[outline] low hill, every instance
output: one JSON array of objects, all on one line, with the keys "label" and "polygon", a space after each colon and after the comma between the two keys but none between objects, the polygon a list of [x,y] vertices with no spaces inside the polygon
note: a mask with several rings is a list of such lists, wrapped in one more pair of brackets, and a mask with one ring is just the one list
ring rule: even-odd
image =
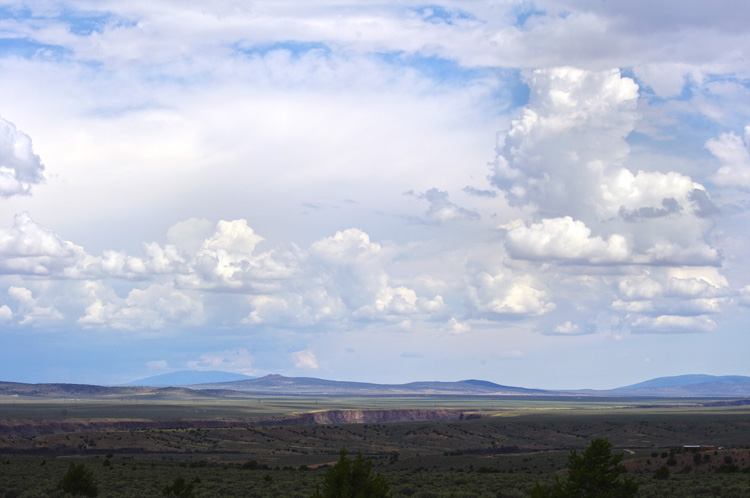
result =
[{"label": "low hill", "polygon": [[201,371],[183,370],[149,377],[126,383],[121,385],[128,386],[147,386],[154,387],[177,386],[187,386],[196,384],[219,383],[251,379],[255,378],[246,375],[217,371]]},{"label": "low hill", "polygon": [[83,384],[49,383],[31,384],[12,382],[0,382],[0,396],[22,397],[29,398],[106,400],[107,399],[175,400],[192,399],[199,397],[204,398],[226,397],[239,394],[235,391],[220,391],[212,390],[198,391],[183,387],[115,386],[103,386]]}]

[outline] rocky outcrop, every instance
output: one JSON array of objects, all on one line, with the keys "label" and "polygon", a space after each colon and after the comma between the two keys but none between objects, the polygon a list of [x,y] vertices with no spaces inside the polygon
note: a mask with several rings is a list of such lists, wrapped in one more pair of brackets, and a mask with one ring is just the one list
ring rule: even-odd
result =
[{"label": "rocky outcrop", "polygon": [[398,422],[439,421],[453,421],[471,418],[467,413],[455,410],[426,410],[404,409],[402,410],[331,410],[307,413],[295,418],[287,419],[280,422],[284,425],[317,425],[340,424],[381,423]]}]

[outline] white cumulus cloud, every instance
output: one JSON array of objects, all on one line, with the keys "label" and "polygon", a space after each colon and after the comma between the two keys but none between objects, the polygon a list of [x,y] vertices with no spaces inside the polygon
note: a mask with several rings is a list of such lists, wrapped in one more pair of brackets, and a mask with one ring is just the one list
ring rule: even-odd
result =
[{"label": "white cumulus cloud", "polygon": [[83,248],[61,238],[54,232],[36,223],[26,211],[14,217],[13,226],[9,229],[0,229],[0,273],[48,276],[61,276],[78,277],[87,265],[93,263],[93,259],[85,253]]},{"label": "white cumulus cloud", "polygon": [[303,350],[292,353],[292,358],[294,362],[295,367],[300,369],[309,370],[315,370],[319,369],[318,361],[314,352],[310,350]]},{"label": "white cumulus cloud", "polygon": [[491,317],[510,317],[535,316],[542,315],[554,309],[555,305],[550,299],[547,291],[539,287],[531,275],[515,275],[506,270],[491,273],[483,270],[476,272],[469,276],[466,292],[467,305],[476,315]]},{"label": "white cumulus cloud", "polygon": [[247,349],[243,348],[236,349],[204,353],[196,360],[187,361],[187,367],[191,369],[200,370],[214,370],[244,374],[245,375],[254,375],[256,371],[253,366],[254,362],[254,357]]},{"label": "white cumulus cloud", "polygon": [[575,324],[569,320],[555,327],[552,331],[556,334],[567,335],[576,335],[581,333],[579,326]]},{"label": "white cumulus cloud", "polygon": [[159,330],[171,325],[186,326],[196,326],[204,321],[204,307],[201,298],[176,289],[170,284],[152,284],[144,289],[133,288],[125,298],[118,297],[111,289],[96,281],[86,282],[86,292],[90,304],[86,306],[84,315],[77,320],[83,326],[93,326],[131,330]]},{"label": "white cumulus cloud", "polygon": [[34,153],[31,138],[26,134],[18,130],[14,124],[0,117],[0,197],[6,197],[29,194],[33,185],[41,183],[44,179],[44,167],[39,156]]},{"label": "white cumulus cloud", "polygon": [[[731,292],[727,280],[716,267],[663,267],[651,269],[643,274],[621,277],[618,282],[617,297],[612,303],[612,309],[629,314],[629,320],[633,321],[637,329],[641,330],[649,326],[655,330],[669,329],[673,332],[690,331],[696,327],[679,327],[679,323],[688,324],[694,322],[696,317],[719,313],[725,310],[730,301]],[[654,321],[654,315],[667,317],[658,322]],[[709,318],[703,320],[704,329],[708,328]],[[687,320],[682,322],[677,317],[682,317]]]},{"label": "white cumulus cloud", "polygon": [[11,319],[13,315],[13,313],[11,309],[6,305],[2,305],[1,307],[0,305],[0,321],[7,321]]},{"label": "white cumulus cloud", "polygon": [[500,225],[508,228],[506,246],[513,257],[525,259],[550,259],[588,264],[719,265],[721,258],[719,252],[705,241],[712,225],[706,218],[717,211],[704,187],[686,175],[673,171],[632,171],[626,167],[631,152],[626,138],[635,128],[638,121],[638,86],[629,78],[622,77],[618,70],[594,71],[563,67],[531,72],[528,77],[531,95],[528,103],[506,133],[499,139],[497,156],[491,171],[491,181],[513,205],[526,206],[535,219],[533,223]]},{"label": "white cumulus cloud", "polygon": [[449,332],[455,334],[462,334],[467,333],[471,331],[471,326],[467,323],[458,321],[454,316],[445,324],[445,329]]},{"label": "white cumulus cloud", "polygon": [[569,67],[537,71],[531,73],[528,80],[531,91],[530,101],[505,135],[499,139],[498,148],[499,152],[492,170],[492,180],[514,204],[534,204],[544,213],[553,215],[568,214],[579,219],[599,198],[598,192],[606,170],[621,167],[630,150],[624,138],[635,127],[638,87],[631,79],[621,77],[619,70],[592,72]]},{"label": "white cumulus cloud", "polygon": [[744,128],[744,140],[732,132],[722,134],[717,138],[709,139],[705,145],[710,152],[719,159],[721,165],[712,180],[718,185],[728,187],[750,188],[750,124]]},{"label": "white cumulus cloud", "polygon": [[53,305],[47,303],[43,297],[34,297],[31,290],[24,287],[16,286],[11,286],[7,292],[10,298],[17,302],[16,312],[12,315],[18,318],[21,325],[40,325],[51,322],[58,322],[64,318],[63,314],[58,311]]},{"label": "white cumulus cloud", "polygon": [[544,219],[539,223],[535,223],[528,227],[524,225],[513,228],[508,232],[506,245],[510,255],[522,259],[552,259],[588,262],[593,264],[624,263],[628,262],[630,258],[630,252],[626,239],[622,236],[615,234],[605,240],[600,237],[591,237],[591,230],[581,221],[567,216],[562,218]]}]

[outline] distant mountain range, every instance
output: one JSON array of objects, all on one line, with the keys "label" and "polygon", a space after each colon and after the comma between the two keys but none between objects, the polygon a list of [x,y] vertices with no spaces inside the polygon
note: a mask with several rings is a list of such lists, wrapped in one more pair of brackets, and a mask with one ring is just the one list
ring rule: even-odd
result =
[{"label": "distant mountain range", "polygon": [[335,381],[304,377],[289,377],[273,374],[256,379],[214,383],[208,383],[190,386],[193,389],[216,389],[240,391],[249,393],[315,395],[439,395],[459,394],[468,395],[548,395],[549,391],[506,386],[495,384],[491,382],[478,380],[466,380],[454,382],[444,382],[430,381],[391,385],[357,382]]},{"label": "distant mountain range", "polygon": [[465,380],[453,382],[424,381],[401,384],[383,384],[337,381],[306,377],[287,377],[273,374],[258,378],[223,372],[206,372],[185,371],[142,379],[122,386],[102,386],[75,384],[33,384],[0,382],[0,395],[53,398],[58,397],[125,397],[132,396],[175,399],[243,396],[250,394],[303,395],[345,395],[358,396],[381,395],[496,395],[529,396],[595,396],[618,397],[750,397],[750,376],[736,376],[685,375],[673,377],[662,377],[631,385],[609,390],[585,390],[557,391],[505,386],[482,380]]},{"label": "distant mountain range", "polygon": [[125,386],[144,386],[155,387],[178,386],[184,386],[209,383],[218,383],[254,379],[255,377],[240,374],[217,371],[200,371],[185,370],[148,377],[123,384]]},{"label": "distant mountain range", "polygon": [[750,377],[744,376],[715,376],[698,374],[670,377],[662,377],[608,391],[616,395],[637,396],[681,397],[724,396],[750,396]]}]

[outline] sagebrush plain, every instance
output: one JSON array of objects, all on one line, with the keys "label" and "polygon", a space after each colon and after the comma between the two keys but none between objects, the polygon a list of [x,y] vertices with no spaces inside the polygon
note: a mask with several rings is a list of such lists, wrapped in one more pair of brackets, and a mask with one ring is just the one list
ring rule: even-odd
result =
[{"label": "sagebrush plain", "polygon": [[[342,446],[371,458],[377,471],[385,476],[395,497],[525,497],[536,482],[548,483],[563,472],[569,451],[584,449],[593,438],[607,438],[626,458],[626,468],[641,482],[640,496],[707,496],[746,497],[750,491],[750,407],[739,402],[721,406],[702,406],[717,401],[699,399],[575,398],[451,396],[371,397],[238,396],[225,399],[24,399],[6,396],[0,403],[0,497],[34,497],[62,495],[55,487],[71,461],[85,464],[93,471],[103,497],[162,496],[162,490],[178,477],[197,481],[195,497],[309,497],[328,465],[336,461]],[[372,423],[305,424],[301,414],[331,411],[354,414],[376,411],[391,421]],[[405,420],[435,412],[451,414],[452,420]],[[670,472],[667,480],[653,479],[656,471],[666,465]],[[685,450],[685,445],[699,445],[701,449]]]}]

